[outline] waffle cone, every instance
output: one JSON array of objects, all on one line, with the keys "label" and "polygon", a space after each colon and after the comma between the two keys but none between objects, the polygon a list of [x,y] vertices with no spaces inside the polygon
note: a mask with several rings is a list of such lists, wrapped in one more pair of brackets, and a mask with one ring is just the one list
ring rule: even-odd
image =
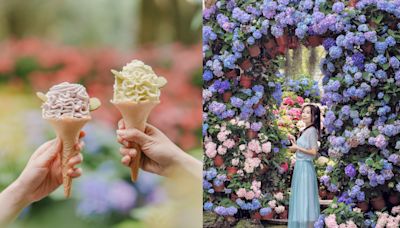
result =
[{"label": "waffle cone", "polygon": [[[147,102],[142,102],[138,103],[130,102],[112,102],[117,108],[120,112],[123,118],[125,125],[127,129],[134,128],[138,129],[144,132],[145,130],[148,117],[153,108],[160,102],[158,101],[151,101]],[[138,153],[134,160],[131,164],[131,179],[134,183],[137,180],[138,176],[139,169],[143,160],[143,156],[140,147],[135,143],[134,147]]]},{"label": "waffle cone", "polygon": [[51,119],[46,119],[53,127],[55,131],[57,136],[61,139],[62,143],[62,149],[61,160],[63,181],[64,193],[65,197],[69,198],[71,194],[72,178],[69,176],[67,174],[69,168],[68,164],[68,160],[72,157],[79,153],[79,152],[75,150],[74,145],[78,142],[79,138],[79,134],[84,125],[90,120],[90,116],[89,118],[73,118]]}]

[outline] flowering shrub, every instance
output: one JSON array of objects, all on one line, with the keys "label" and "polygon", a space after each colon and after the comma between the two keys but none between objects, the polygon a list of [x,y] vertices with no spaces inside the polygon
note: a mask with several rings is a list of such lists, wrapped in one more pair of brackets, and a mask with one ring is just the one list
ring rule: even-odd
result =
[{"label": "flowering shrub", "polygon": [[[320,63],[324,76],[324,94],[320,101],[328,106],[323,123],[329,136],[327,137],[326,154],[335,164],[332,171],[327,171],[321,181],[331,191],[340,193],[340,205],[344,208],[363,199],[368,200],[393,190],[400,190],[396,177],[399,173],[397,152],[400,148],[399,137],[400,130],[398,97],[400,81],[398,47],[399,34],[400,2],[383,0],[339,1],[320,0],[316,1],[302,0],[297,2],[280,0],[252,1],[231,0],[218,2],[203,11],[204,26],[203,31],[204,88],[203,99],[204,114],[203,120],[206,124],[203,135],[219,147],[219,143],[213,133],[208,130],[228,119],[235,118],[252,123],[262,123],[265,132],[277,132],[272,110],[280,105],[282,92],[281,75],[276,73],[285,53],[288,48],[296,48],[299,42],[312,46],[323,45],[328,55]],[[332,225],[334,220],[343,226],[352,226],[359,223],[349,217],[339,218],[326,214]],[[378,219],[359,212],[358,215],[372,221],[368,226]],[[269,181],[261,180],[262,194],[271,190],[262,186]],[[248,144],[251,140],[250,136],[240,135]],[[262,167],[258,162],[247,162],[257,167]],[[272,140],[271,133],[269,137],[274,145],[278,146],[278,141]],[[206,161],[206,171],[213,164]],[[230,150],[239,151],[238,144]],[[223,168],[217,168],[218,172],[225,172]],[[253,178],[248,177],[246,182],[251,182]]]},{"label": "flowering shrub", "polygon": [[288,133],[293,135],[297,135],[305,126],[303,121],[301,121],[301,110],[303,105],[305,101],[304,101],[303,97],[297,95],[291,92],[285,92],[284,95],[283,101],[277,113],[278,123],[279,129],[287,134]]},{"label": "flowering shrub", "polygon": [[320,89],[317,81],[312,80],[307,77],[303,77],[303,78],[296,80],[290,79],[285,82],[283,86],[284,90],[285,91],[289,91],[294,93],[303,98],[307,98],[310,102],[319,102],[320,100]]}]

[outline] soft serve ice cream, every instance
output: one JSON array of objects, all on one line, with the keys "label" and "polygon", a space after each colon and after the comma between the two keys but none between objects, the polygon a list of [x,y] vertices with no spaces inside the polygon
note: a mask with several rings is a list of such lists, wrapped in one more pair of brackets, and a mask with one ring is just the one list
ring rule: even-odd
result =
[{"label": "soft serve ice cream", "polygon": [[[112,72],[115,76],[114,95],[112,102],[121,113],[127,129],[134,128],[144,132],[148,117],[153,108],[160,103],[160,88],[166,85],[167,81],[164,77],[157,76],[151,67],[138,60],[134,60],[123,67],[122,71],[118,71],[112,70]],[[139,145],[134,145],[137,152],[136,156],[131,165],[131,177],[132,181],[136,181],[138,177],[139,168],[143,158]]]},{"label": "soft serve ice cream", "polygon": [[112,72],[115,76],[114,95],[113,102],[133,102],[137,103],[151,101],[159,101],[160,93],[160,88],[166,85],[167,81],[164,77],[157,76],[151,67],[138,60],[134,60],[123,67],[122,71],[118,71],[112,70]]},{"label": "soft serve ice cream", "polygon": [[56,119],[68,117],[71,118],[85,118],[90,116],[90,98],[86,91],[86,89],[82,85],[65,82],[51,87],[45,96],[45,101],[42,106],[42,114],[43,118],[48,119]]}]

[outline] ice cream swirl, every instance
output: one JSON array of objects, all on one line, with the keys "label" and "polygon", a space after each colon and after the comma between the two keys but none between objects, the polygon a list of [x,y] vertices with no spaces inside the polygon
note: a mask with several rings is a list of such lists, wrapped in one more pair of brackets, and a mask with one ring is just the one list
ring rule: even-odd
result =
[{"label": "ice cream swirl", "polygon": [[76,118],[84,118],[90,116],[89,101],[89,96],[86,91],[86,89],[82,85],[65,82],[54,86],[50,88],[46,95],[47,99],[42,106],[42,114],[43,118],[63,118],[67,117]]},{"label": "ice cream swirl", "polygon": [[122,68],[122,71],[117,72],[119,71],[111,70],[115,76],[114,95],[113,102],[139,102],[154,101],[158,101],[160,96],[160,88],[164,86],[167,82],[166,78],[157,76],[151,67],[138,60],[134,60]]}]

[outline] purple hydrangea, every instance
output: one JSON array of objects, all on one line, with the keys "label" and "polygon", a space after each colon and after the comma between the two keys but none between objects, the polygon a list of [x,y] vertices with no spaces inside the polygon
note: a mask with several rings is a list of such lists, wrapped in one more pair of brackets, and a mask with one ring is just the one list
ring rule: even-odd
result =
[{"label": "purple hydrangea", "polygon": [[348,177],[352,178],[356,176],[356,170],[353,164],[348,164],[345,168],[345,173]]},{"label": "purple hydrangea", "polygon": [[215,114],[215,115],[219,115],[223,113],[226,109],[226,105],[222,103],[216,102],[218,101],[213,101],[209,106],[209,110]]},{"label": "purple hydrangea", "polygon": [[333,4],[332,9],[335,13],[339,13],[343,11],[345,7],[344,3],[340,2],[337,2]]},{"label": "purple hydrangea", "polygon": [[243,100],[241,98],[235,97],[231,97],[230,100],[233,107],[240,108],[243,104]]},{"label": "purple hydrangea", "polygon": [[240,9],[240,8],[237,7],[233,9],[232,14],[232,18],[236,19],[237,20],[241,23],[243,24],[248,23],[251,19],[251,15]]},{"label": "purple hydrangea", "polygon": [[324,39],[324,40],[322,44],[325,49],[325,50],[329,50],[331,47],[336,45],[336,43],[335,39],[331,38],[328,38]]},{"label": "purple hydrangea", "polygon": [[255,122],[250,125],[252,126],[250,126],[253,131],[257,131],[257,132],[261,129],[262,125],[262,122]]},{"label": "purple hydrangea", "polygon": [[364,63],[365,57],[362,53],[358,52],[356,53],[352,56],[353,64],[359,68],[359,69],[363,69],[364,67]]}]

